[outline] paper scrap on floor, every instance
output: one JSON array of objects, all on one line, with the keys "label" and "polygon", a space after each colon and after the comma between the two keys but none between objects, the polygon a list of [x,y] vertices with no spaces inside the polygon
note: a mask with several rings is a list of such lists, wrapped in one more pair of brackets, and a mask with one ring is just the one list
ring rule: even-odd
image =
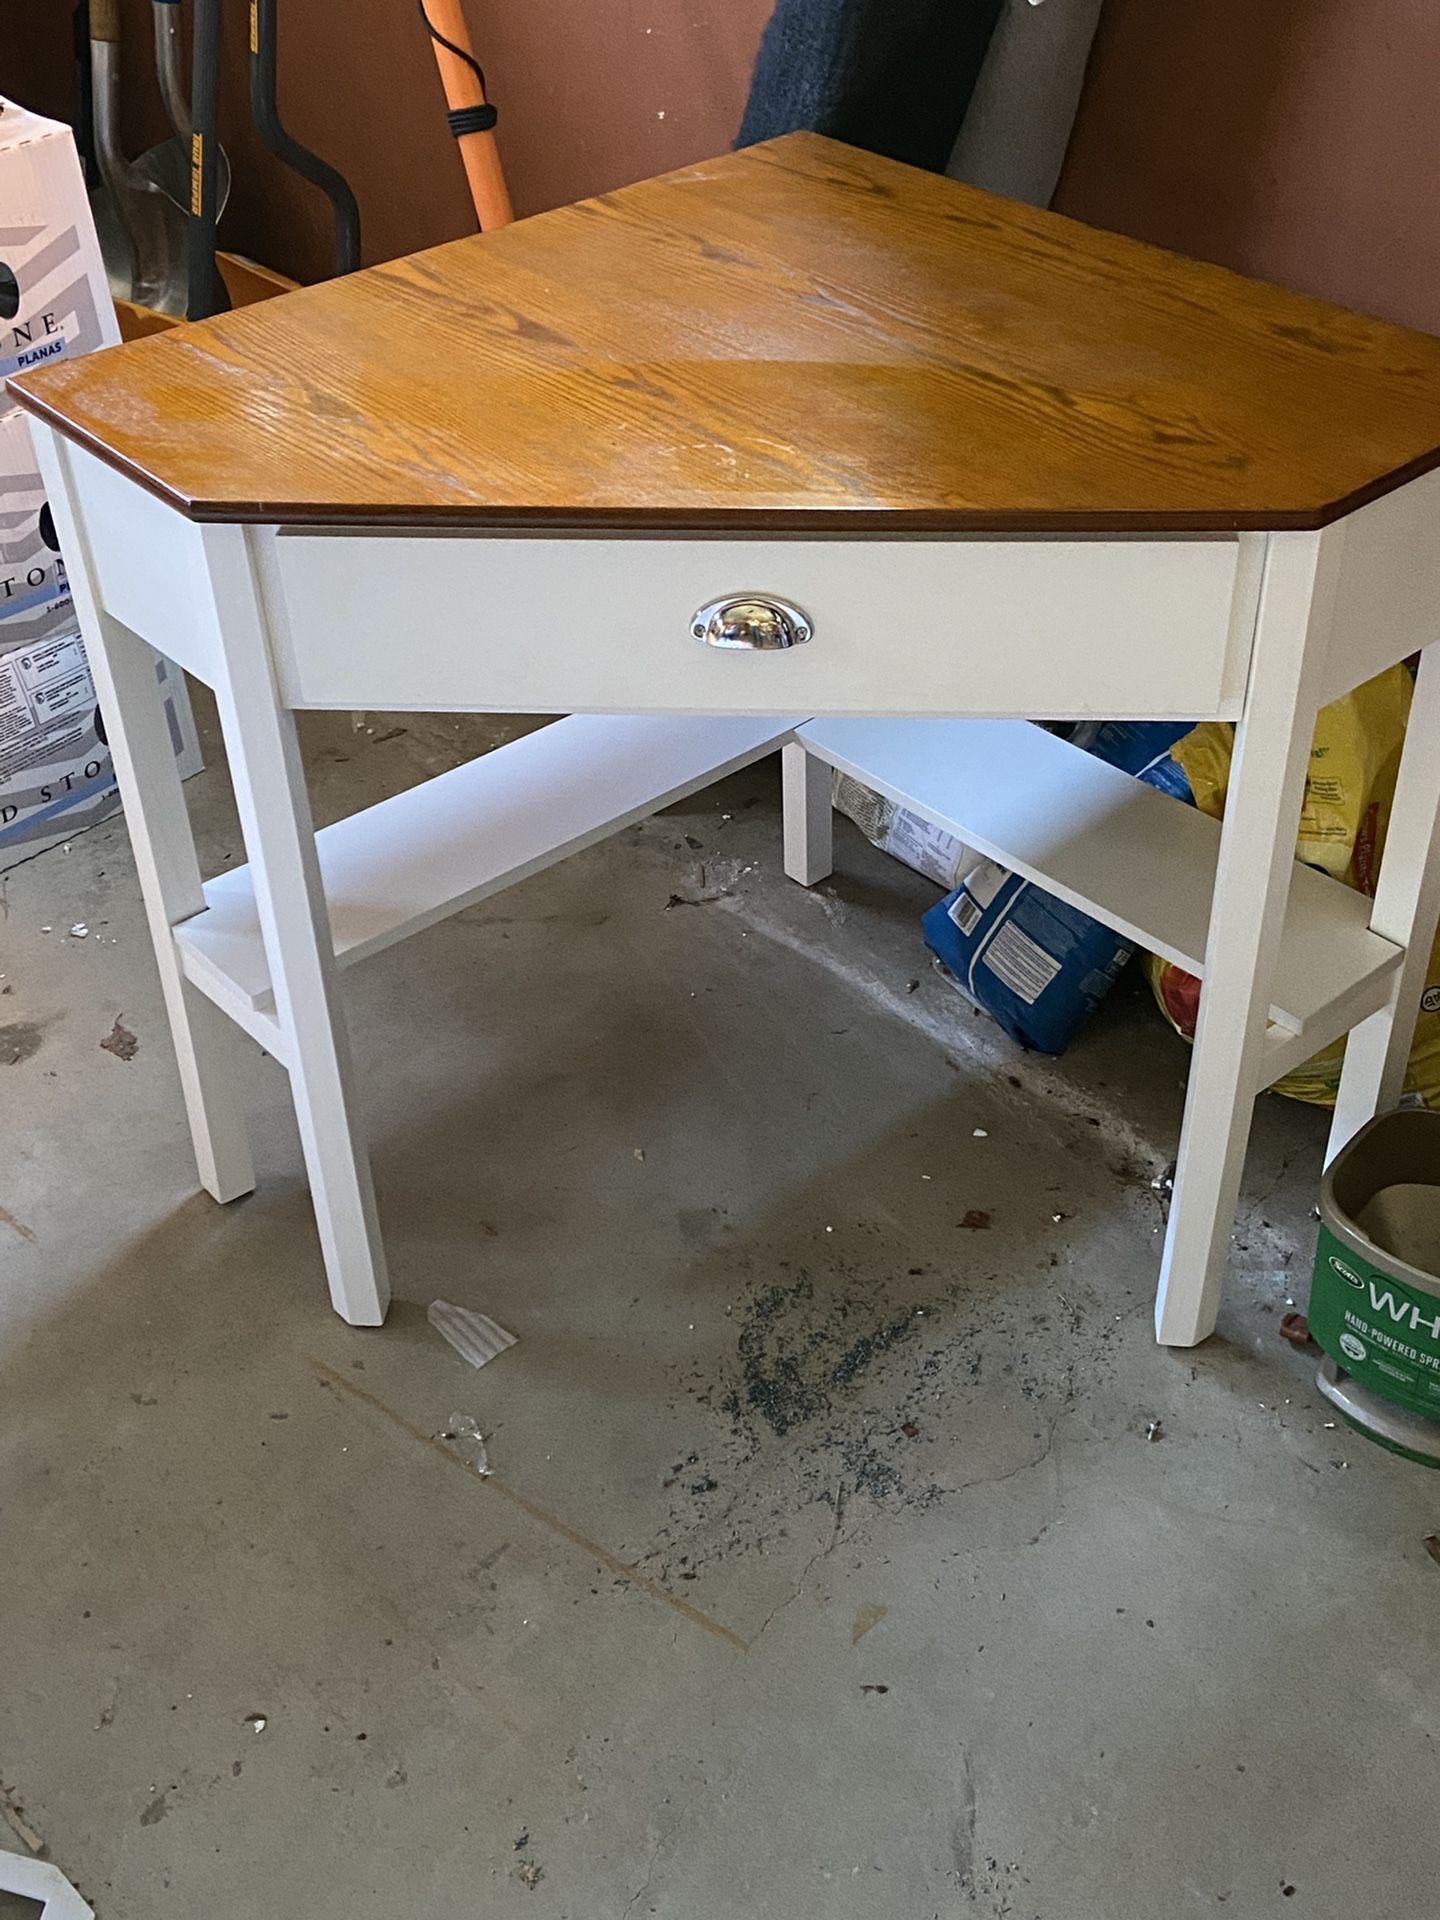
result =
[{"label": "paper scrap on floor", "polygon": [[473,1367],[479,1368],[516,1343],[517,1337],[503,1328],[489,1316],[437,1299],[430,1304],[427,1316],[429,1321],[449,1344]]}]

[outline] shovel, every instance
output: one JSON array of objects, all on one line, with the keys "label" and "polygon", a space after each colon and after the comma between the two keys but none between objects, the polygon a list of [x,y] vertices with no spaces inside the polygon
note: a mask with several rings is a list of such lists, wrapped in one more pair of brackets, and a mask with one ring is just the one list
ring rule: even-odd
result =
[{"label": "shovel", "polygon": [[75,0],[72,16],[72,28],[75,100],[76,104],[75,135],[83,166],[87,193],[93,193],[99,180],[94,147],[92,83],[88,0]]},{"label": "shovel", "polygon": [[117,0],[91,0],[89,18],[89,55],[91,127],[99,184],[92,193],[91,202],[111,296],[129,301],[136,297],[136,242],[131,205],[135,194],[118,143],[119,64],[119,21]]},{"label": "shovel", "polygon": [[[187,232],[191,203],[191,117],[183,77],[179,37],[180,0],[152,0],[156,75],[166,112],[175,131],[172,137],[151,148],[134,163],[135,175],[164,202],[153,210],[141,263],[150,305],[164,312],[184,316],[188,306]],[[217,146],[215,153],[215,220],[222,215],[230,194],[231,176],[229,160]]]},{"label": "shovel", "polygon": [[187,283],[186,316],[194,320],[229,308],[229,298],[215,261],[215,231],[219,215],[220,157],[217,135],[222,0],[195,0],[191,104],[192,126],[187,253]]},{"label": "shovel", "polygon": [[175,134],[188,143],[191,131],[188,98],[184,81],[179,31],[180,0],[152,0],[155,65],[158,84],[167,115]]},{"label": "shovel", "polygon": [[354,194],[342,174],[290,135],[279,117],[276,96],[277,41],[277,0],[252,0],[250,95],[252,117],[264,143],[275,156],[326,194],[333,209],[335,236],[335,275],[354,272],[360,264],[360,219]]},{"label": "shovel", "polygon": [[120,149],[118,131],[121,47],[118,0],[90,0],[90,59],[95,159],[102,183],[91,199],[112,296],[146,307],[174,314],[185,311],[185,253],[188,176],[187,142],[176,136],[145,153],[136,164],[126,161]]}]

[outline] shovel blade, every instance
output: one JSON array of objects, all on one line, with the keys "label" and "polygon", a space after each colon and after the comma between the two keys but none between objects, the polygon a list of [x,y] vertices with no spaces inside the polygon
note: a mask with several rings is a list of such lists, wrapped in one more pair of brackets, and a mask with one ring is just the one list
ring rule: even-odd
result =
[{"label": "shovel blade", "polygon": [[[188,285],[186,250],[191,187],[189,143],[176,135],[149,150],[134,163],[133,172],[143,191],[140,279],[141,290],[136,297],[156,310],[183,317],[187,309]],[[217,156],[217,212],[224,212],[231,186],[231,169],[223,152]]]}]

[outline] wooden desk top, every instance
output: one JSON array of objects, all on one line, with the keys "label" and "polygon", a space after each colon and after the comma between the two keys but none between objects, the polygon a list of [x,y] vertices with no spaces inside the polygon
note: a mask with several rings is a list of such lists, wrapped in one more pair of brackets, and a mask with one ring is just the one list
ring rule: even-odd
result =
[{"label": "wooden desk top", "polygon": [[796,135],[216,319],[12,380],[18,401],[197,520],[444,527],[801,532],[1143,531],[1315,528],[1440,463],[1440,340],[1332,308],[808,135]]}]

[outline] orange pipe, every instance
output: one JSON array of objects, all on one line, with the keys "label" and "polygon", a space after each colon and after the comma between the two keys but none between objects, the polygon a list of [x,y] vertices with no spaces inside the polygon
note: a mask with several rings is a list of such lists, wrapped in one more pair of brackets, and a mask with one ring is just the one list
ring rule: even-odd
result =
[{"label": "orange pipe", "polygon": [[[423,12],[432,31],[431,42],[448,105],[451,110],[473,108],[487,103],[479,72],[462,55],[475,59],[461,0],[423,0]],[[493,130],[461,134],[457,140],[479,226],[483,232],[509,224],[515,217]],[[457,55],[442,44],[437,34],[462,51]]]}]

